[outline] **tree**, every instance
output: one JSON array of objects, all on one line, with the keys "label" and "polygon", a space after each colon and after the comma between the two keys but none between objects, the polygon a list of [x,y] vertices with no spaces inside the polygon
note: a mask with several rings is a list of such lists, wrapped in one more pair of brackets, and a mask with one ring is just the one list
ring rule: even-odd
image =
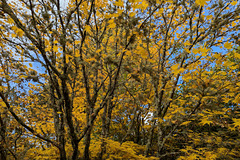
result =
[{"label": "tree", "polygon": [[[222,152],[229,151],[227,158],[236,156],[237,146],[219,145],[223,142],[232,143],[228,138],[221,138],[217,131],[221,129],[229,138],[239,127],[239,117],[232,114],[238,112],[239,104],[239,77],[237,61],[232,60],[240,57],[237,50],[230,52],[238,42],[237,35],[240,9],[237,1],[197,0],[138,1],[134,0],[125,1],[87,0],[70,0],[66,6],[59,0],[25,0],[13,1],[1,0],[0,6],[1,14],[0,28],[1,34],[1,80],[0,86],[1,108],[0,112],[1,132],[1,159],[26,157],[28,159],[58,158],[62,160],[69,159],[150,159],[159,158],[206,157],[211,156],[215,158],[223,157]],[[222,146],[219,150],[209,141],[198,143],[201,137],[217,139],[217,145]],[[219,51],[215,47],[222,47],[226,52]],[[212,147],[204,148],[205,143],[211,144]],[[192,138],[194,135],[199,138]]]}]

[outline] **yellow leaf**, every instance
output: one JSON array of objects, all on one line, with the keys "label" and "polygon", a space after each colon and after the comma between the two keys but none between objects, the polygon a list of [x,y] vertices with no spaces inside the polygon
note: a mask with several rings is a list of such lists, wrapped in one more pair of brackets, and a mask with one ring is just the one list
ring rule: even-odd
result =
[{"label": "yellow leaf", "polygon": [[92,58],[86,59],[84,60],[87,62],[96,61],[96,60],[93,56]]},{"label": "yellow leaf", "polygon": [[109,28],[115,28],[116,26],[116,24],[115,23],[111,23],[109,26]]},{"label": "yellow leaf", "polygon": [[194,49],[193,47],[192,52],[195,54],[199,53],[199,50],[195,48]]},{"label": "yellow leaf", "polygon": [[237,69],[239,67],[236,65],[228,67],[233,70]]},{"label": "yellow leaf", "polygon": [[47,46],[45,49],[46,52],[50,52],[51,50],[51,46]]},{"label": "yellow leaf", "polygon": [[111,14],[107,14],[106,13],[105,18],[107,18],[107,19],[112,17],[112,15]]},{"label": "yellow leaf", "polygon": [[12,27],[12,28],[17,36],[20,37],[22,37],[24,33],[22,30],[15,26]]},{"label": "yellow leaf", "polygon": [[13,81],[16,83],[20,83],[22,81],[18,80]]},{"label": "yellow leaf", "polygon": [[164,10],[163,8],[160,8],[158,12],[156,13],[160,15],[161,14],[165,11]]},{"label": "yellow leaf", "polygon": [[210,49],[205,48],[201,48],[200,51],[202,52],[202,56],[206,56],[209,50]]},{"label": "yellow leaf", "polygon": [[233,1],[232,0],[231,5],[233,5],[233,6],[237,4],[237,1]]},{"label": "yellow leaf", "polygon": [[56,52],[58,52],[58,46],[54,45],[53,47],[53,51]]},{"label": "yellow leaf", "polygon": [[22,37],[24,33],[21,29],[18,29],[16,32],[16,34],[20,37]]},{"label": "yellow leaf", "polygon": [[142,58],[147,58],[148,55],[147,52],[142,52],[141,56],[142,54]]},{"label": "yellow leaf", "polygon": [[12,26],[12,30],[16,31],[18,28],[16,26]]},{"label": "yellow leaf", "polygon": [[147,58],[148,54],[146,50],[142,47],[137,47],[139,53],[142,57],[143,58]]},{"label": "yellow leaf", "polygon": [[233,123],[235,127],[240,126],[240,119],[235,118],[231,119],[235,122]]},{"label": "yellow leaf", "polygon": [[222,142],[222,138],[220,137],[216,137],[216,140],[218,143]]},{"label": "yellow leaf", "polygon": [[172,71],[176,71],[178,68],[178,64],[176,64],[172,66],[171,69]]},{"label": "yellow leaf", "polygon": [[237,25],[236,22],[232,22],[232,27],[236,26]]},{"label": "yellow leaf", "polygon": [[90,33],[91,29],[92,28],[88,25],[86,26],[85,27],[85,31],[89,33]]},{"label": "yellow leaf", "polygon": [[129,15],[130,17],[134,17],[135,15],[134,11],[133,13],[132,11]]},{"label": "yellow leaf", "polygon": [[11,18],[7,18],[9,19],[7,21],[11,24],[15,23],[13,22],[15,21]]},{"label": "yellow leaf", "polygon": [[240,82],[239,82],[237,83],[236,83],[240,88]]},{"label": "yellow leaf", "polygon": [[240,94],[238,94],[233,101],[233,103],[235,103],[239,104],[240,102]]},{"label": "yellow leaf", "polygon": [[185,50],[187,53],[191,53],[191,51],[187,48],[185,48]]},{"label": "yellow leaf", "polygon": [[179,73],[183,73],[185,69],[184,68],[180,68],[179,71]]},{"label": "yellow leaf", "polygon": [[128,56],[132,55],[131,54],[131,53],[128,49],[128,52],[127,50],[125,54]]},{"label": "yellow leaf", "polygon": [[75,57],[80,57],[79,51],[77,51],[79,50],[75,51]]},{"label": "yellow leaf", "polygon": [[67,54],[66,55],[66,63],[70,62],[68,61],[73,57],[71,55]]},{"label": "yellow leaf", "polygon": [[210,121],[206,118],[205,118],[203,119],[202,119],[200,123],[204,125],[207,124],[208,124],[208,125],[212,123],[212,121]]},{"label": "yellow leaf", "polygon": [[121,0],[117,1],[116,0],[114,4],[117,6],[122,7],[124,6],[124,4],[122,0]]},{"label": "yellow leaf", "polygon": [[227,49],[231,49],[232,47],[231,43],[227,42],[224,44],[224,47]]},{"label": "yellow leaf", "polygon": [[211,15],[207,15],[207,17],[206,15],[207,19],[212,19],[214,17]]},{"label": "yellow leaf", "polygon": [[208,0],[197,0],[194,2],[198,5],[202,6],[206,5]]},{"label": "yellow leaf", "polygon": [[142,1],[141,9],[147,9],[148,5],[147,1]]},{"label": "yellow leaf", "polygon": [[216,154],[213,154],[215,153],[208,151],[210,152],[205,152],[205,156],[208,157],[205,159],[211,160],[215,160],[217,158]]},{"label": "yellow leaf", "polygon": [[12,32],[11,37],[13,37],[13,38],[17,37],[17,35],[13,33]]},{"label": "yellow leaf", "polygon": [[96,53],[100,53],[101,51],[101,49],[97,49],[96,52]]},{"label": "yellow leaf", "polygon": [[188,41],[187,40],[184,44],[185,46],[190,45],[192,44]]},{"label": "yellow leaf", "polygon": [[76,44],[80,44],[82,42],[80,40],[76,40],[75,43]]},{"label": "yellow leaf", "polygon": [[224,114],[224,112],[220,111],[214,111],[214,114]]},{"label": "yellow leaf", "polygon": [[186,125],[190,123],[191,123],[191,121],[187,121],[185,122],[184,122],[180,125]]},{"label": "yellow leaf", "polygon": [[29,66],[32,67],[32,63],[29,63]]},{"label": "yellow leaf", "polygon": [[240,54],[236,52],[234,53],[234,57],[240,59]]}]

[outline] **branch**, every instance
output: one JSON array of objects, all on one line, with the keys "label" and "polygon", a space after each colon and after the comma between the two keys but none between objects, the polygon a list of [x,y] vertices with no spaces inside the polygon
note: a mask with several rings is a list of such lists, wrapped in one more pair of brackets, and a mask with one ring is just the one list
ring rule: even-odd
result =
[{"label": "branch", "polygon": [[0,93],[0,96],[7,107],[9,111],[16,121],[26,129],[32,133],[32,134],[41,139],[50,143],[59,148],[59,145],[55,142],[47,138],[46,138],[35,132],[35,130],[34,130],[26,124],[17,116],[11,107],[5,96],[4,97],[2,90]]},{"label": "branch", "polygon": [[47,65],[51,66],[50,67],[54,72],[54,73],[58,75],[58,77],[62,78],[62,76],[60,72],[54,67],[47,57],[44,49],[41,43],[40,43],[33,37],[32,36],[27,30],[26,28],[17,17],[14,13],[10,7],[7,3],[6,0],[2,0],[2,5],[3,11],[9,15],[14,21],[17,27],[23,30],[27,38],[38,48],[42,55]]}]

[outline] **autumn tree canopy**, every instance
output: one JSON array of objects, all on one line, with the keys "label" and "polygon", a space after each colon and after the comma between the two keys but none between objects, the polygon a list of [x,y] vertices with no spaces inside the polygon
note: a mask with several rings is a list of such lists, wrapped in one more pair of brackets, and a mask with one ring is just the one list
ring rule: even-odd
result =
[{"label": "autumn tree canopy", "polygon": [[204,159],[233,159],[240,158],[239,152],[240,148],[240,49],[239,45],[240,13],[240,3],[236,0],[112,0],[71,0],[67,1],[55,0],[0,0],[0,159],[58,159],[62,160],[93,159]]}]

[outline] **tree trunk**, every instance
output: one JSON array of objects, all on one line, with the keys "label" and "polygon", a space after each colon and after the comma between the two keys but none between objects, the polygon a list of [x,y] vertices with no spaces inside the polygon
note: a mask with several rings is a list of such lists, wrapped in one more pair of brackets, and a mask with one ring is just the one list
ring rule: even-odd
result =
[{"label": "tree trunk", "polygon": [[59,147],[60,156],[60,160],[66,160],[67,158],[66,157],[65,146],[60,146],[62,147]]},{"label": "tree trunk", "polygon": [[51,94],[50,98],[51,103],[50,103],[53,108],[53,112],[54,122],[55,132],[57,140],[58,144],[59,142],[59,148],[58,146],[59,152],[60,160],[66,160],[65,142],[65,136],[64,121],[64,117],[62,111],[62,106],[63,104],[61,99],[61,95],[59,93],[58,95],[60,99],[60,100],[56,102],[55,97],[53,96],[55,92],[54,89],[55,88],[59,87],[57,86],[54,87],[54,86],[53,82],[51,82],[50,87],[51,88],[50,90]]},{"label": "tree trunk", "polygon": [[1,113],[0,115],[0,159],[2,160],[6,160],[7,158],[7,151],[5,147],[4,146],[5,137],[6,129],[6,125],[3,119],[2,118]]},{"label": "tree trunk", "polygon": [[149,151],[152,145],[152,142],[153,134],[155,126],[156,121],[155,119],[151,127],[149,135],[146,146],[144,154],[146,155],[144,156],[148,156],[149,155]]},{"label": "tree trunk", "polygon": [[106,152],[106,143],[105,139],[107,136],[106,132],[107,132],[106,116],[107,114],[107,104],[106,106],[105,104],[104,109],[102,116],[102,133],[101,138],[102,136],[101,150],[99,154],[98,159],[101,160],[103,159],[103,156]]},{"label": "tree trunk", "polygon": [[157,133],[158,137],[158,143],[157,141],[158,145],[157,143],[158,146],[157,157],[160,157],[161,156],[162,148],[163,134],[162,127],[160,122],[158,122],[158,135]]},{"label": "tree trunk", "polygon": [[84,157],[84,160],[90,160],[89,148],[90,146],[91,132],[91,128],[93,127],[90,127],[86,134],[85,141]]},{"label": "tree trunk", "polygon": [[[85,141],[84,156],[84,160],[90,160],[89,148],[90,146],[91,136],[91,132],[93,124],[92,124],[89,128],[85,136]],[[92,118],[93,110],[94,106],[89,106],[91,107],[86,108],[86,116],[87,124],[89,124],[91,122]]]}]

